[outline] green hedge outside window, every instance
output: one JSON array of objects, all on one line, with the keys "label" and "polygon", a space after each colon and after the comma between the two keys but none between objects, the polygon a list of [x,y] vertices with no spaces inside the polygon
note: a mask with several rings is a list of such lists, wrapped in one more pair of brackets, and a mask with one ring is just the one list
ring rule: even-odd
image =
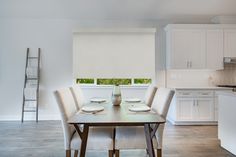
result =
[{"label": "green hedge outside window", "polygon": [[152,80],[151,79],[141,78],[135,78],[134,80],[134,84],[151,84]]},{"label": "green hedge outside window", "polygon": [[132,79],[122,79],[124,78],[120,79],[110,79],[104,78],[102,79],[97,79],[97,85],[117,85],[115,84],[122,85],[131,85],[132,83]]},{"label": "green hedge outside window", "polygon": [[94,79],[90,78],[84,78],[82,79],[76,79],[76,83],[85,84],[94,84]]},{"label": "green hedge outside window", "polygon": [[[104,78],[100,78],[96,79],[96,85],[117,85],[115,84],[122,85],[132,85],[132,79],[128,78],[120,78],[116,79]],[[149,84],[153,81],[151,79],[147,78],[134,78],[133,81],[133,85],[140,84]],[[95,79],[91,78],[78,78],[77,80],[76,78],[76,83],[85,84],[95,84]]]}]

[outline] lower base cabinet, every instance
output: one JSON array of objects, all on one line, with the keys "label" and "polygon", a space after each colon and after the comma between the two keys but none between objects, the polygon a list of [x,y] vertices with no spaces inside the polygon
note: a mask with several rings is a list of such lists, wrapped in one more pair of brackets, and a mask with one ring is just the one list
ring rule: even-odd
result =
[{"label": "lower base cabinet", "polygon": [[180,121],[214,121],[214,102],[212,98],[194,99],[180,98],[177,102],[177,117],[176,119]]},{"label": "lower base cabinet", "polygon": [[208,125],[213,125],[217,124],[217,122],[215,116],[216,116],[215,95],[213,90],[180,90],[182,91],[177,90],[170,107],[167,119],[173,124],[178,125]]}]

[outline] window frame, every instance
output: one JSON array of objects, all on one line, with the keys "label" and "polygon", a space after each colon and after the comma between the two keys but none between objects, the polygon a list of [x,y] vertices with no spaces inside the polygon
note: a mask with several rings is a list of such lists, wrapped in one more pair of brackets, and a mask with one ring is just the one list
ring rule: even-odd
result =
[{"label": "window frame", "polygon": [[[150,85],[151,84],[152,84],[153,80],[152,78],[118,78],[121,79],[131,79],[131,84],[129,85],[119,85],[122,87],[146,87]],[[97,83],[97,79],[113,79],[111,78],[87,78],[90,79],[94,79],[94,83],[88,84],[82,83],[84,84],[79,83],[79,82],[77,83],[77,79],[75,79],[74,83],[76,84],[79,84],[84,87],[95,87],[93,86],[100,87],[111,87],[115,86],[111,84],[107,85],[103,84],[99,85]],[[134,83],[134,79],[151,79],[151,83],[146,84],[136,84]]]}]

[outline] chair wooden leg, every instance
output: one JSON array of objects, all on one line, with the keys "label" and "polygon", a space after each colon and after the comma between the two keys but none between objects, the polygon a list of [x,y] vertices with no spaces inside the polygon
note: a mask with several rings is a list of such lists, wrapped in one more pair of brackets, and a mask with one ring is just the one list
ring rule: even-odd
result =
[{"label": "chair wooden leg", "polygon": [[108,151],[109,157],[113,157],[113,150],[110,150]]},{"label": "chair wooden leg", "polygon": [[78,157],[78,150],[75,150],[74,153],[74,157]]},{"label": "chair wooden leg", "polygon": [[157,149],[157,157],[162,157],[162,149]]},{"label": "chair wooden leg", "polygon": [[119,157],[120,152],[119,154],[119,150],[116,149],[115,152],[115,157]]},{"label": "chair wooden leg", "polygon": [[146,149],[146,154],[149,154],[147,147]]},{"label": "chair wooden leg", "polygon": [[66,157],[71,157],[71,150],[66,150]]}]

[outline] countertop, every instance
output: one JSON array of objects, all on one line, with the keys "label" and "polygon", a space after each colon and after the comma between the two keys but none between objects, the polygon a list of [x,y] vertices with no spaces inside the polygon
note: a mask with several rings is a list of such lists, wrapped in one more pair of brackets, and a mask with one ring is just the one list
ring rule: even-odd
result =
[{"label": "countertop", "polygon": [[236,97],[236,92],[228,91],[217,91],[216,94],[219,95],[226,95],[227,96]]},{"label": "countertop", "polygon": [[232,90],[232,88],[225,87],[221,87],[214,86],[210,87],[169,87],[176,90]]}]

